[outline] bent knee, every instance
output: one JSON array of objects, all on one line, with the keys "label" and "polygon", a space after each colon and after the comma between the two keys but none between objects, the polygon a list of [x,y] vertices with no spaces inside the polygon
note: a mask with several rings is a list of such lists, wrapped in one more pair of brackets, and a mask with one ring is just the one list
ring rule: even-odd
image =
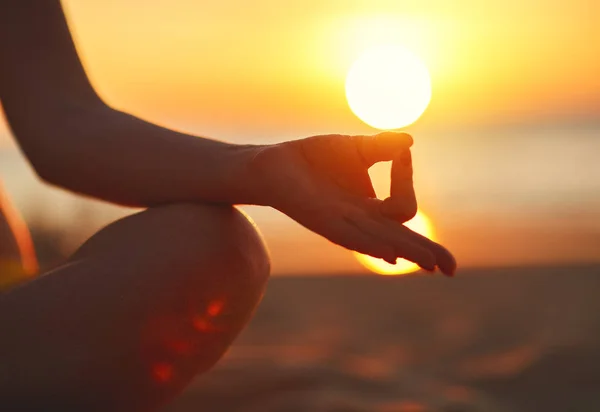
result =
[{"label": "bent knee", "polygon": [[265,244],[257,228],[249,217],[233,206],[181,203],[151,209],[146,212],[159,215],[159,220],[170,226],[175,231],[174,236],[179,237],[179,243],[183,243],[188,250],[203,260],[203,266],[213,266],[221,267],[226,266],[232,270],[221,270],[221,272],[229,272],[250,275],[255,281],[266,281],[270,273],[270,258]]},{"label": "bent knee", "polygon": [[96,255],[109,253],[123,255],[124,260],[135,260],[134,253],[140,253],[139,260],[161,263],[172,268],[185,266],[195,268],[203,272],[205,276],[212,274],[232,273],[263,283],[268,278],[270,271],[270,261],[267,249],[256,227],[245,214],[232,206],[183,203],[179,203],[150,208],[144,211],[124,218],[107,226],[91,238],[72,256],[71,261]]}]

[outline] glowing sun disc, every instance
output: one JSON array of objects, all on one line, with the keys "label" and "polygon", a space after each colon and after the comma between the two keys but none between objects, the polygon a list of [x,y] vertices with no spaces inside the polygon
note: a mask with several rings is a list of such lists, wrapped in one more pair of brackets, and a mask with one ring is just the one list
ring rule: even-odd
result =
[{"label": "glowing sun disc", "polygon": [[[359,252],[353,252],[358,261],[366,268],[376,273],[383,275],[399,275],[411,273],[420,270],[419,266],[409,261],[402,259],[398,259],[396,265],[392,265],[380,259],[358,253]],[[423,212],[418,211],[415,217],[404,224],[406,226],[412,230],[430,239],[435,241],[435,235],[431,221]]]},{"label": "glowing sun disc", "polygon": [[367,51],[354,63],[349,72],[346,81],[346,94],[348,103],[351,109],[362,121],[378,129],[395,129],[404,127],[414,122],[423,114],[431,99],[431,83],[428,69],[420,59],[406,48],[395,45],[385,45]]}]

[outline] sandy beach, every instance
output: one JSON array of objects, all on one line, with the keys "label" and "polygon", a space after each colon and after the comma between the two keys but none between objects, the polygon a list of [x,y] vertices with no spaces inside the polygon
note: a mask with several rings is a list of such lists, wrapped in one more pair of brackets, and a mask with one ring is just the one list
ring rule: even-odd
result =
[{"label": "sandy beach", "polygon": [[177,401],[165,408],[167,412],[205,411],[210,412],[284,412],[305,411],[318,412],[533,411],[600,411],[600,266],[574,266],[558,268],[526,268],[462,271],[455,280],[429,275],[397,277],[362,276],[284,277],[272,279],[265,297],[254,319],[225,357],[211,372],[198,378]]}]

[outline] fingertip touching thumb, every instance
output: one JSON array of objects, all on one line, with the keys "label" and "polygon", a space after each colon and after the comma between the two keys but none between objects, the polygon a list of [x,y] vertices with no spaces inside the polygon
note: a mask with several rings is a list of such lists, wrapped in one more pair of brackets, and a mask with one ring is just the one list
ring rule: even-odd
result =
[{"label": "fingertip touching thumb", "polygon": [[387,131],[375,135],[375,140],[378,146],[383,150],[387,150],[391,152],[397,153],[401,151],[411,147],[414,142],[412,137],[410,134],[403,132],[397,132]]},{"label": "fingertip touching thumb", "polygon": [[413,139],[411,135],[401,132],[383,132],[378,134],[370,136],[363,136],[359,149],[368,166],[370,166],[378,162],[385,161],[391,161],[400,153],[410,148],[413,143]]}]

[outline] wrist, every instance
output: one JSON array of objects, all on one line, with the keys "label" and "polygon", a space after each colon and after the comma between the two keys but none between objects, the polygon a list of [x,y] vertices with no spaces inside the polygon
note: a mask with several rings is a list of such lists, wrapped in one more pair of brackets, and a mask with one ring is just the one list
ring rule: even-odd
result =
[{"label": "wrist", "polygon": [[230,181],[224,186],[229,188],[228,192],[233,196],[228,202],[234,204],[258,205],[265,206],[269,205],[268,194],[265,187],[265,171],[261,163],[262,152],[268,148],[268,145],[231,145],[227,162],[231,167],[226,179]]}]

